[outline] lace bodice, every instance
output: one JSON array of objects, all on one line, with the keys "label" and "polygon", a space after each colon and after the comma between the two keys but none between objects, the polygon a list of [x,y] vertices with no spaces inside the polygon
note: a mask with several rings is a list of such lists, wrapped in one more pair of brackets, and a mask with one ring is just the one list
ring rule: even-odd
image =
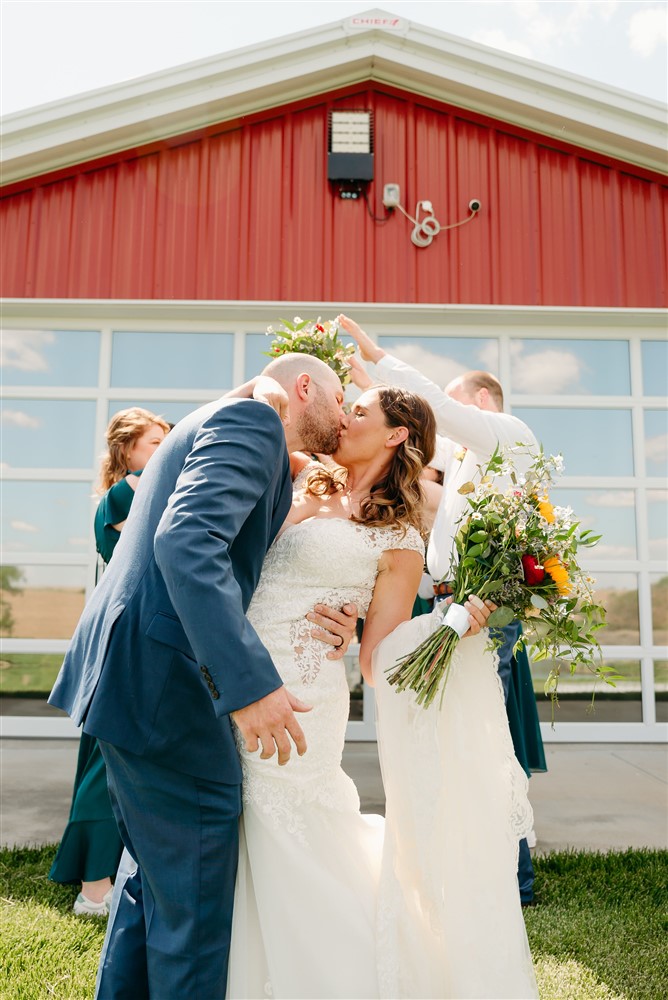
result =
[{"label": "lace bodice", "polygon": [[314,626],[305,617],[319,603],[338,609],[347,603],[356,603],[360,617],[364,617],[371,601],[381,555],[388,550],[409,549],[424,554],[424,545],[417,530],[370,527],[342,518],[311,518],[285,528],[267,553],[258,586],[248,611],[248,618],[269,652],[288,690],[313,707],[310,713],[298,716],[308,742],[308,751],[303,758],[292,757],[287,767],[279,768],[275,759],[262,761],[240,749],[244,774],[244,800],[253,803],[279,823],[299,836],[297,803],[308,798],[347,808],[359,801],[353,785],[339,769],[349,710],[349,693],[343,661],[326,658],[331,647],[309,635]]}]

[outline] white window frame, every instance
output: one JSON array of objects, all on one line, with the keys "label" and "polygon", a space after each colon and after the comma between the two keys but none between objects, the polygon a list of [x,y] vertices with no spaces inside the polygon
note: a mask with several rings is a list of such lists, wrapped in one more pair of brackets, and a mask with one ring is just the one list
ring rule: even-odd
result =
[{"label": "white window frame", "polygon": [[[101,331],[98,386],[72,388],[19,386],[3,388],[4,399],[83,399],[96,401],[95,455],[103,449],[110,400],[191,401],[194,407],[216,396],[211,390],[175,390],[136,387],[129,389],[113,388],[110,383],[113,331],[234,333],[233,384],[244,380],[244,334],[259,333],[280,316],[328,317],[343,311],[355,317],[372,336],[431,337],[494,338],[499,341],[500,379],[510,386],[510,341],[516,338],[628,340],[630,345],[631,389],[629,396],[568,396],[550,397],[506,394],[508,407],[544,407],[624,408],[632,411],[634,455],[644,463],[643,409],[665,409],[664,397],[644,397],[642,391],[641,340],[665,338],[668,312],[655,309],[573,309],[566,307],[464,306],[306,302],[234,302],[5,299],[1,301],[3,325],[10,328],[92,330]],[[637,574],[641,642],[627,646],[603,646],[604,655],[641,663],[642,723],[572,723],[540,724],[545,742],[668,742],[668,724],[656,722],[654,692],[654,660],[668,659],[668,647],[652,644],[650,577],[668,572],[667,566],[649,559],[646,490],[665,488],[665,483],[651,477],[598,477],[591,488],[634,489],[636,494],[637,559],[588,561],[587,568],[596,572]],[[6,715],[1,721],[3,737],[74,737],[78,731],[69,719]],[[93,490],[98,468],[9,470],[6,481],[60,480],[88,482]],[[93,544],[87,554],[33,553],[20,559],[23,564],[87,566],[87,597],[94,586],[95,560]],[[375,740],[374,700],[372,690],[364,686],[362,721],[349,722],[347,735],[350,740]],[[2,646],[7,653],[65,652],[67,640],[3,639]],[[573,488],[590,485],[581,477],[563,476],[558,487]]]}]

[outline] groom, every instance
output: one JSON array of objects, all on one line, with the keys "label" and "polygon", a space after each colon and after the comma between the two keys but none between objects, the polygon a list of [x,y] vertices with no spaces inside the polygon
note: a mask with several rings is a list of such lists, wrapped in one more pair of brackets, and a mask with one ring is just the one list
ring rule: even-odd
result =
[{"label": "groom", "polygon": [[[100,741],[116,818],[127,851],[138,864],[118,879],[97,984],[99,998],[172,997],[205,1000],[225,995],[238,845],[241,770],[230,718],[235,722],[248,750],[287,763],[293,742],[300,756],[307,746],[295,714],[309,709],[285,689],[270,657],[245,616],[266,552],[288,514],[292,495],[288,451],[328,453],[336,449],[342,418],[343,389],[336,374],[318,358],[286,354],[267,367],[288,395],[290,421],[285,429],[274,408],[253,399],[219,399],[185,418],[172,430],[146,467],[114,557],[84,611],[49,700]],[[342,649],[349,642],[356,617],[329,611],[331,635],[323,637]]]}]

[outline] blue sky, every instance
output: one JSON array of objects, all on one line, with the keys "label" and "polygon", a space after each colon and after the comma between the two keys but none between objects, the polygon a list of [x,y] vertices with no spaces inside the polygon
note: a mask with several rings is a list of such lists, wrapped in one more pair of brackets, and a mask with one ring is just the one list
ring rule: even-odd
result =
[{"label": "blue sky", "polygon": [[[319,0],[313,3],[212,0],[208,2],[173,0],[82,0],[0,0],[2,19],[2,114],[6,114],[47,102],[342,19],[375,7],[363,0]],[[546,0],[499,0],[492,2],[445,0],[401,2],[387,1],[376,5],[391,14],[645,96],[666,101],[668,77],[666,35],[668,4],[663,0],[606,0],[573,2]]]}]

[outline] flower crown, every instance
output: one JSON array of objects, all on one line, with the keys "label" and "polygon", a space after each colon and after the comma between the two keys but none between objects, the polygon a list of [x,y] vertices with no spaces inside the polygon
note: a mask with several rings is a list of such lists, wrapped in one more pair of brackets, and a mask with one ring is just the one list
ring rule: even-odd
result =
[{"label": "flower crown", "polygon": [[295,317],[293,322],[283,319],[279,321],[281,325],[277,331],[270,325],[266,332],[267,336],[273,336],[271,350],[263,353],[273,359],[287,353],[304,353],[318,358],[327,364],[337,375],[344,386],[350,382],[350,367],[346,359],[356,352],[354,344],[343,345],[338,336],[338,326],[335,321],[322,321],[320,317],[315,321],[303,320],[299,317]]}]

